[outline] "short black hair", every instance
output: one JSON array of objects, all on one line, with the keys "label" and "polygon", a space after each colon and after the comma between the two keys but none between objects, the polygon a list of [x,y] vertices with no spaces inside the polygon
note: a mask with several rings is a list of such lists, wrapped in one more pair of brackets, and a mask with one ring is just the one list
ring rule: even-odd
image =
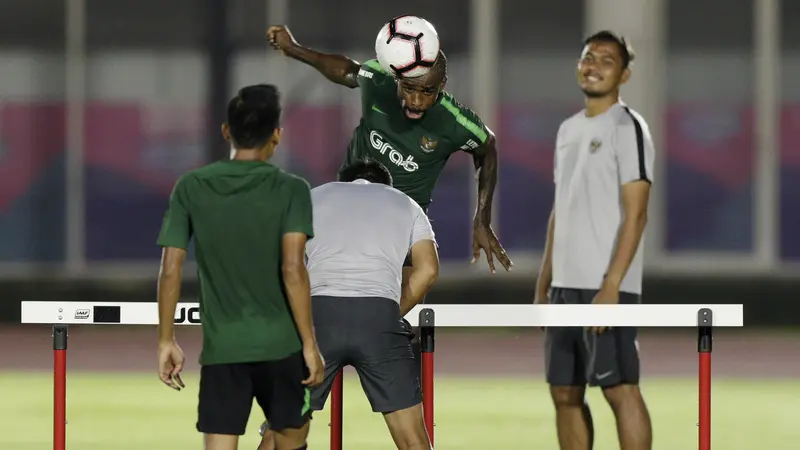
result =
[{"label": "short black hair", "polygon": [[240,89],[235,97],[230,100],[227,111],[227,121],[234,147],[242,149],[248,149],[257,148],[265,145],[272,136],[275,130],[279,128],[282,111],[279,90],[273,85],[259,84],[244,87]]},{"label": "short black hair", "polygon": [[606,43],[615,43],[619,48],[622,61],[622,69],[628,68],[630,64],[632,64],[635,58],[635,54],[632,47],[625,38],[609,30],[603,30],[591,35],[583,41],[584,47],[589,44],[601,42]]},{"label": "short black hair", "polygon": [[372,183],[378,183],[392,186],[393,182],[391,174],[384,164],[374,159],[367,158],[354,161],[340,170],[339,175],[339,181],[344,182],[351,182],[357,179],[363,179]]},{"label": "short black hair", "polygon": [[447,76],[447,59],[443,51],[441,49],[438,54],[435,62],[431,69],[431,72],[435,73],[440,76],[442,80]]}]

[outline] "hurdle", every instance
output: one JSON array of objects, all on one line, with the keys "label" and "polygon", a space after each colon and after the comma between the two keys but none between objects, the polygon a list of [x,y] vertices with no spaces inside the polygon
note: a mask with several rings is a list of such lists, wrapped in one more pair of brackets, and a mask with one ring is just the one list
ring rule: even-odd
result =
[{"label": "hurdle", "polygon": [[[698,332],[698,446],[699,450],[711,450],[711,359],[713,327],[744,327],[742,304],[634,305],[426,305],[414,308],[406,317],[413,327],[420,327],[422,343],[428,351],[423,354],[422,382],[425,423],[433,442],[434,416],[434,372],[433,367],[434,331],[436,327],[528,328],[555,327],[670,327],[697,328]],[[158,308],[156,302],[140,303],[87,302],[40,302],[26,301],[21,303],[21,324],[48,324],[53,326],[54,377],[53,450],[66,450],[66,391],[68,325],[158,325]],[[331,449],[341,450],[342,432],[342,378],[340,373],[336,381],[339,394],[331,397],[332,409],[340,411],[331,417]],[[178,325],[201,325],[198,303],[179,303],[174,321]],[[337,436],[338,447],[334,447],[333,436]]]}]

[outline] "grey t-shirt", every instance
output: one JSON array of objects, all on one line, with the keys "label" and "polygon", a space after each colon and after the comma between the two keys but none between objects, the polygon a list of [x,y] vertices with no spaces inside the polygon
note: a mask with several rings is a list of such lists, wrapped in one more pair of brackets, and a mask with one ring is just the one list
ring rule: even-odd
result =
[{"label": "grey t-shirt", "polygon": [[402,271],[403,263],[411,247],[421,240],[435,240],[433,230],[426,214],[410,197],[391,187],[362,180],[351,182],[331,182],[311,190],[314,219],[314,238],[305,245],[312,296],[365,297],[383,297],[399,302],[401,293]]},{"label": "grey t-shirt", "polygon": [[[552,257],[554,287],[585,289],[599,289],[615,251],[618,232],[624,216],[621,198],[621,186],[637,180],[652,182],[655,151],[648,126],[640,115],[622,104],[617,103],[604,113],[594,117],[587,117],[584,110],[563,122],[558,131],[554,170],[555,192],[555,224]],[[643,245],[641,241],[637,252],[620,287],[621,292],[641,294],[643,262]]]}]

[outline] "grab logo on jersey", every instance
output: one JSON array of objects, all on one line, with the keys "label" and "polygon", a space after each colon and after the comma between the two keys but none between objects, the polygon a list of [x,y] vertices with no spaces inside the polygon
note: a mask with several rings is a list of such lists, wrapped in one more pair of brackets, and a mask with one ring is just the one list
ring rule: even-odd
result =
[{"label": "grab logo on jersey", "polygon": [[371,145],[383,155],[388,155],[389,160],[394,164],[402,168],[408,172],[413,172],[419,169],[419,165],[413,161],[413,156],[406,157],[398,151],[379,134],[375,131],[371,131],[369,137]]}]

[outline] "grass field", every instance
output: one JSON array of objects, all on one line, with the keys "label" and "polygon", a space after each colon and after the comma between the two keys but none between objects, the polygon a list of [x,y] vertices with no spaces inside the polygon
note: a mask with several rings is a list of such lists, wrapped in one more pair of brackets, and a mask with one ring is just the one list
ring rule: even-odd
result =
[{"label": "grass field", "polygon": [[[194,428],[198,373],[188,373],[184,378],[189,387],[183,392],[174,392],[160,384],[155,375],[95,374],[75,373],[68,380],[68,409],[67,448],[80,450],[200,449],[202,440]],[[439,377],[436,386],[436,449],[441,450],[463,450],[491,448],[557,449],[552,408],[546,389],[539,378],[530,380],[495,378],[468,379]],[[800,436],[797,426],[798,402],[800,398],[800,381],[760,381],[715,379],[713,391],[713,448],[726,450],[797,449]],[[43,450],[52,448],[52,379],[48,373],[0,373],[0,422],[4,431],[0,435],[0,449]],[[648,379],[643,387],[654,421],[656,450],[683,450],[696,448],[697,386],[693,379]],[[372,414],[355,377],[350,376],[345,386],[344,448],[348,450],[394,449],[380,415]],[[613,418],[599,391],[592,391],[590,398],[597,430],[595,450],[617,449]],[[308,448],[315,450],[328,448],[328,414],[324,411],[315,416]],[[256,430],[263,416],[255,408],[249,427],[250,434],[241,439],[241,449],[255,449],[258,441]]]}]

